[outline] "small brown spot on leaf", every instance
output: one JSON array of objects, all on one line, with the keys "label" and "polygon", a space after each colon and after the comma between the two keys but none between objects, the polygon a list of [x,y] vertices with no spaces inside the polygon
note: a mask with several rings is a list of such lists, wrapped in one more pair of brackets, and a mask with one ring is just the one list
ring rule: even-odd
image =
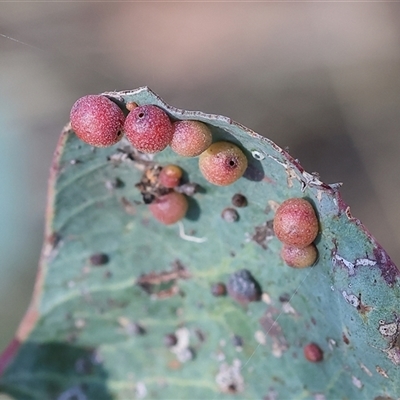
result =
[{"label": "small brown spot on leaf", "polygon": [[101,266],[107,264],[109,261],[109,257],[107,254],[103,253],[96,253],[92,255],[91,255],[89,259],[91,265],[96,266]]},{"label": "small brown spot on leaf", "polygon": [[196,329],[194,333],[195,333],[197,337],[200,342],[204,342],[206,339],[206,337],[205,333],[201,330],[200,329]]},{"label": "small brown spot on leaf", "polygon": [[319,346],[315,343],[310,343],[303,347],[303,349],[304,355],[307,360],[311,362],[319,362],[323,360],[323,352]]},{"label": "small brown spot on leaf", "polygon": [[348,219],[351,220],[353,219],[353,217],[351,213],[350,207],[349,206],[345,209],[345,213]]},{"label": "small brown spot on leaf", "polygon": [[270,220],[260,225],[255,227],[255,231],[251,236],[251,240],[255,242],[259,245],[265,250],[268,248],[268,242],[273,239],[274,235],[273,226],[273,220]]},{"label": "small brown spot on leaf", "polygon": [[343,342],[347,345],[349,345],[350,342],[348,338],[343,331],[342,336]]},{"label": "small brown spot on leaf", "polygon": [[236,193],[232,198],[232,202],[233,206],[240,208],[242,207],[246,207],[248,204],[247,198],[243,195],[239,193]]},{"label": "small brown spot on leaf", "polygon": [[288,302],[289,302],[290,298],[290,295],[287,293],[283,293],[283,294],[279,296],[279,301],[283,303]]},{"label": "small brown spot on leaf", "polygon": [[140,286],[145,292],[151,295],[155,295],[158,299],[163,299],[171,297],[179,293],[179,289],[176,282],[180,279],[187,279],[191,278],[189,271],[183,266],[179,260],[176,260],[173,264],[173,268],[169,271],[153,272],[143,275],[136,281],[136,284]]},{"label": "small brown spot on leaf", "polygon": [[375,400],[396,400],[392,398],[393,397],[383,396],[378,396],[373,399]]},{"label": "small brown spot on leaf", "polygon": [[225,296],[227,292],[226,286],[224,283],[220,282],[217,283],[212,285],[211,290],[212,295],[216,297]]},{"label": "small brown spot on leaf", "polygon": [[167,299],[176,295],[180,294],[179,287],[176,285],[172,285],[170,288],[162,290],[160,290],[152,295],[161,300],[166,299]]},{"label": "small brown spot on leaf", "polygon": [[361,293],[359,293],[359,304],[357,308],[358,312],[363,316],[367,316],[365,315],[372,310],[372,307],[368,305],[362,303],[361,298]]},{"label": "small brown spot on leaf", "polygon": [[377,365],[376,367],[376,371],[382,376],[386,378],[390,378],[389,377],[387,373],[384,369]]},{"label": "small brown spot on leaf", "polygon": [[47,238],[47,240],[48,244],[54,248],[58,245],[61,239],[61,235],[57,232],[52,232]]}]

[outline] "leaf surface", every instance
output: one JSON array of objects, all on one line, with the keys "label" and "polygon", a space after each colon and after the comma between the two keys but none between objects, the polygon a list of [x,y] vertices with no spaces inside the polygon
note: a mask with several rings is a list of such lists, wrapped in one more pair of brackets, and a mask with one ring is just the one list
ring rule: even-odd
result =
[{"label": "leaf surface", "polygon": [[[140,398],[163,399],[319,399],[400,397],[400,273],[389,257],[342,200],[337,185],[328,185],[305,171],[291,156],[269,140],[225,117],[181,110],[169,106],[146,87],[131,91],[104,93],[118,103],[154,104],[165,110],[173,120],[194,119],[207,123],[212,130],[214,141],[225,140],[238,144],[246,153],[250,165],[244,177],[228,187],[212,186],[200,174],[197,158],[181,158],[168,148],[155,156],[141,155],[124,142],[105,149],[95,149],[80,142],[68,126],[62,133],[51,170],[46,235],[33,300],[13,342],[0,359],[0,392],[22,399],[124,399]],[[280,257],[281,243],[273,236],[272,223],[276,206],[290,197],[304,197],[313,204],[320,220],[320,233],[315,241],[320,256],[315,266],[301,270],[289,268]],[[181,223],[166,226],[154,221],[136,186],[146,168],[170,163],[179,165],[185,172],[186,181],[200,184],[201,190],[189,199],[189,213]],[[262,288],[262,301],[240,304],[230,297],[214,297],[210,287],[217,282],[227,283],[231,274],[246,268]],[[237,209],[240,219],[230,224],[221,218],[222,209],[232,207],[231,199],[235,193],[245,194],[249,206]],[[312,364],[303,356],[303,347],[310,342],[316,342],[325,354],[322,362]],[[97,253],[107,254],[109,261],[102,265],[93,265],[89,258]],[[178,345],[166,347],[165,336],[172,333],[178,337]]]}]

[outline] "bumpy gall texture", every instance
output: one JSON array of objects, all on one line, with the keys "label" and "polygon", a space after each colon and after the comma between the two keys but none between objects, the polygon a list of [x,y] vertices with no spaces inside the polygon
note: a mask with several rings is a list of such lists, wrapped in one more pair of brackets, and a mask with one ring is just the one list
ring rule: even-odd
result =
[{"label": "bumpy gall texture", "polygon": [[173,151],[178,154],[185,157],[191,157],[198,156],[210,146],[212,142],[212,135],[210,129],[204,123],[197,121],[177,121],[173,123],[173,136],[170,145]]},{"label": "bumpy gall texture", "polygon": [[312,205],[306,200],[301,198],[292,198],[283,202],[278,208],[276,212],[273,224],[274,231],[278,239],[284,243],[287,244],[299,247],[305,247],[311,244],[318,234],[318,221]]},{"label": "bumpy gall texture", "polygon": [[319,346],[314,343],[310,343],[303,347],[303,349],[304,355],[307,360],[311,362],[319,362],[323,360],[323,352]]},{"label": "bumpy gall texture", "polygon": [[230,277],[227,286],[228,295],[241,304],[246,304],[253,301],[259,301],[261,298],[261,294],[262,292],[260,286],[249,271],[245,269],[242,269],[230,275]]},{"label": "bumpy gall texture", "polygon": [[121,109],[114,103],[106,97],[101,95],[87,95],[77,100],[72,107],[70,114],[71,125],[78,138],[91,146],[100,147],[105,147],[110,146],[118,142],[123,136],[122,128],[124,123],[125,117]]},{"label": "bumpy gall texture", "polygon": [[164,224],[169,225],[175,223],[184,217],[187,211],[188,207],[188,202],[186,198],[183,194],[173,191],[156,199],[148,206],[151,212],[155,219]]},{"label": "bumpy gall texture", "polygon": [[159,181],[161,185],[167,188],[173,188],[179,185],[183,172],[181,168],[173,164],[163,167],[159,175]]},{"label": "bumpy gall texture", "polygon": [[284,244],[281,251],[281,256],[287,265],[294,268],[303,268],[312,266],[315,262],[317,260],[318,254],[317,250],[314,244],[311,244],[305,247],[301,248],[295,246]]},{"label": "bumpy gall texture", "polygon": [[213,144],[199,156],[199,168],[206,180],[216,185],[221,186],[230,185],[241,177],[244,173],[248,164],[247,158],[240,148],[230,142],[221,141]]},{"label": "bumpy gall texture", "polygon": [[168,116],[163,110],[156,106],[152,105],[143,105],[135,108],[130,112],[126,118],[124,126],[124,130],[127,138],[137,150],[146,153],[155,153],[161,151],[167,147],[171,143],[173,133],[172,124]]}]

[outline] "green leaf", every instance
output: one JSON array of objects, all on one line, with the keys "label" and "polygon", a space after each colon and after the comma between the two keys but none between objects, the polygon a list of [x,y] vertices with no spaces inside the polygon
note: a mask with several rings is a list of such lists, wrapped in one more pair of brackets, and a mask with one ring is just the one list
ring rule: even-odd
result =
[{"label": "green leaf", "polygon": [[[328,185],[302,169],[298,161],[269,140],[225,117],[181,110],[169,106],[146,87],[132,91],[104,93],[118,103],[154,104],[165,110],[172,119],[196,119],[210,125],[215,140],[227,140],[238,144],[246,153],[250,164],[244,178],[227,187],[212,186],[200,175],[197,158],[181,158],[168,149],[153,156],[139,154],[124,141],[108,149],[94,149],[80,142],[68,127],[62,133],[51,170],[46,236],[32,304],[13,342],[0,359],[0,392],[21,399],[127,399],[140,398],[163,399],[320,399],[398,397],[400,376],[400,273],[389,257],[342,200],[337,185]],[[321,230],[316,242],[320,258],[314,267],[298,270],[287,267],[279,256],[281,244],[273,235],[272,222],[277,205],[290,197],[306,197],[318,212]],[[146,167],[175,163],[184,169],[187,180],[202,187],[190,200],[190,211],[182,223],[165,227],[152,218],[136,187]],[[244,268],[249,271],[263,291],[262,300],[242,305],[229,297],[214,297],[210,289],[215,282],[228,282],[232,274]],[[237,193],[246,194],[249,206],[237,209],[240,219],[230,224],[221,218],[222,209],[231,206],[231,197]],[[303,346],[314,341],[324,352],[323,362],[311,363],[303,357]],[[175,346],[166,347],[165,336],[175,333],[179,341]],[[107,263],[89,261],[92,255],[107,254]]]}]

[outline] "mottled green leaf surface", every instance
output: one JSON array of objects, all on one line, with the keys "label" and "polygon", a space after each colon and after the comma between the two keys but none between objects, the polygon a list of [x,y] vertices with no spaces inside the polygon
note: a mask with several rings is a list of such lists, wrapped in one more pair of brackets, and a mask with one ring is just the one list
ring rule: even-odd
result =
[{"label": "mottled green leaf surface", "polygon": [[[223,139],[237,143],[246,151],[250,165],[245,177],[228,187],[212,186],[200,175],[197,158],[180,158],[168,149],[151,158],[137,154],[125,141],[106,149],[94,149],[80,142],[68,128],[62,134],[52,167],[46,237],[31,314],[35,314],[33,328],[17,339],[0,380],[0,391],[19,399],[196,399],[371,399],[379,396],[400,397],[400,301],[399,272],[382,249],[351,214],[338,193],[338,185],[327,185],[305,172],[297,162],[273,143],[225,117],[183,111],[170,107],[145,87],[131,92],[106,93],[122,104],[128,101],[161,106],[173,119],[196,119],[208,123],[216,140]],[[276,206],[289,197],[304,197],[311,201],[319,215],[321,230],[316,242],[319,253],[319,262],[312,268],[297,270],[285,266],[279,255],[281,245],[270,229]],[[140,181],[144,168],[154,164],[176,163],[185,170],[185,180],[200,184],[203,189],[190,199],[190,212],[181,225],[163,226],[152,218],[135,184]],[[241,305],[229,297],[213,297],[210,288],[214,282],[227,282],[231,273],[247,268],[263,289],[262,301]],[[246,194],[249,206],[238,209],[240,220],[230,224],[221,218],[221,211],[229,206],[234,193]],[[303,356],[303,345],[316,342],[324,351],[324,361],[310,364]],[[150,295],[139,283],[155,272],[159,281]],[[109,255],[109,263],[99,266],[90,265],[89,256],[100,252]],[[177,331],[179,342],[172,350],[164,345],[164,335]]]}]

